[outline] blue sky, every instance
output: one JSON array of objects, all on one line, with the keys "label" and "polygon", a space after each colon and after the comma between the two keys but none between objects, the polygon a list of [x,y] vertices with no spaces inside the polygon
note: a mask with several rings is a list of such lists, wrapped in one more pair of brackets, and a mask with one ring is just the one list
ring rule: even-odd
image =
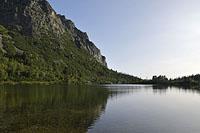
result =
[{"label": "blue sky", "polygon": [[109,68],[134,75],[144,78],[150,78],[154,75],[162,74],[172,78],[180,76],[200,73],[200,7],[199,9],[200,1],[198,0],[55,0],[48,0],[58,13],[63,14],[68,18],[73,20],[78,28],[88,33],[91,40],[100,48],[102,52],[107,58]]}]

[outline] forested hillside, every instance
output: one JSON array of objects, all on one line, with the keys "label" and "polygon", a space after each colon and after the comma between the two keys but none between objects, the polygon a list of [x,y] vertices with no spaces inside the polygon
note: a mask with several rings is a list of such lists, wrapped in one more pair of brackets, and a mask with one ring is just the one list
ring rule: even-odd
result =
[{"label": "forested hillside", "polygon": [[17,82],[22,81],[66,81],[70,83],[135,83],[141,80],[136,77],[116,72],[107,68],[106,58],[102,56],[100,50],[89,39],[86,33],[77,29],[72,21],[67,19],[63,16],[58,14],[54,11],[46,0],[9,0],[1,2],[0,8],[0,82],[13,81]]}]

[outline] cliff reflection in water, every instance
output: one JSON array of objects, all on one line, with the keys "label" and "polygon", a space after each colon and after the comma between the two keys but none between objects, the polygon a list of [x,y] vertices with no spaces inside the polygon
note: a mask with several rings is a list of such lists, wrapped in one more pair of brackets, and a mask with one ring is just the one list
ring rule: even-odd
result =
[{"label": "cliff reflection in water", "polygon": [[22,86],[18,85],[16,86],[5,86],[0,88],[0,132],[25,132],[23,133],[32,132],[81,132],[87,132],[87,130],[101,114],[104,110],[107,102],[108,96],[109,95],[108,90],[96,87],[71,87],[73,86],[68,87],[65,85],[41,86],[43,85],[30,85]]}]

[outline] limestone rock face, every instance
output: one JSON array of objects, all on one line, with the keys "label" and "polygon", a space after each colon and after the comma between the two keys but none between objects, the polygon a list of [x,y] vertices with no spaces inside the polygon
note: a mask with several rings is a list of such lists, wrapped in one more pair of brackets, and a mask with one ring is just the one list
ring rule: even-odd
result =
[{"label": "limestone rock face", "polygon": [[106,57],[101,55],[101,53],[100,49],[97,48],[94,43],[90,41],[88,36],[86,32],[83,32],[76,28],[74,24],[71,20],[65,18],[64,16],[60,15],[59,15],[62,22],[66,29],[67,30],[68,30],[76,44],[78,48],[82,48],[88,51],[90,54],[91,55],[95,57],[97,61],[101,63],[105,66],[107,66],[106,59]]},{"label": "limestone rock face", "polygon": [[61,21],[54,10],[52,8],[46,0],[0,0],[3,1],[0,5],[0,24],[1,24],[15,28],[16,28],[22,31],[22,33],[26,34],[27,35],[32,35],[41,33],[46,32],[52,32],[56,34],[60,34],[64,32],[64,28]]},{"label": "limestone rock face", "polygon": [[22,34],[30,36],[40,36],[41,34],[45,34],[52,33],[58,36],[63,34],[66,30],[70,33],[73,40],[78,48],[82,48],[86,50],[91,55],[96,58],[96,60],[102,64],[102,65],[107,66],[106,59],[103,55],[102,57],[100,50],[96,47],[94,43],[90,41],[88,36],[87,33],[80,31],[74,24],[71,20],[67,19],[63,16],[62,15],[58,15],[46,0],[0,0],[0,24],[9,27],[19,30]]}]

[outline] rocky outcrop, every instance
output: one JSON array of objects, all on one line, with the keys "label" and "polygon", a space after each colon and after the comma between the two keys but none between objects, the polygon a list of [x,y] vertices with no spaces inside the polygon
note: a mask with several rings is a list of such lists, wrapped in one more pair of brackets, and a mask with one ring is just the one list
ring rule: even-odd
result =
[{"label": "rocky outcrop", "polygon": [[61,15],[59,15],[60,18],[62,22],[66,29],[70,33],[72,37],[75,42],[75,43],[78,48],[82,48],[88,51],[90,54],[91,55],[95,57],[97,61],[101,63],[105,66],[107,66],[106,59],[106,57],[101,55],[101,54],[100,50],[96,47],[94,43],[90,41],[88,36],[86,32],[83,32],[76,28],[75,24],[70,20],[65,18],[65,16]]},{"label": "rocky outcrop", "polygon": [[1,24],[15,28],[21,31],[25,34],[28,35],[32,35],[50,31],[57,34],[60,34],[64,32],[63,26],[55,11],[52,8],[49,3],[45,0],[0,0],[3,1],[0,5],[0,24]]},{"label": "rocky outcrop", "polygon": [[107,66],[105,57],[101,55],[101,54],[100,50],[96,47],[94,43],[89,40],[88,35],[84,32],[80,31],[79,29],[75,27],[74,23],[70,20],[66,19],[64,16],[60,15],[57,14],[46,0],[0,0],[1,1],[0,8],[0,24],[1,24],[7,27],[11,27],[21,32],[22,34],[30,36],[39,36],[42,34],[47,34],[51,33],[56,35],[59,36],[63,34],[66,30],[70,33],[73,40],[78,48],[82,48],[89,52],[89,54],[96,58],[96,60],[102,64],[102,65]]}]

